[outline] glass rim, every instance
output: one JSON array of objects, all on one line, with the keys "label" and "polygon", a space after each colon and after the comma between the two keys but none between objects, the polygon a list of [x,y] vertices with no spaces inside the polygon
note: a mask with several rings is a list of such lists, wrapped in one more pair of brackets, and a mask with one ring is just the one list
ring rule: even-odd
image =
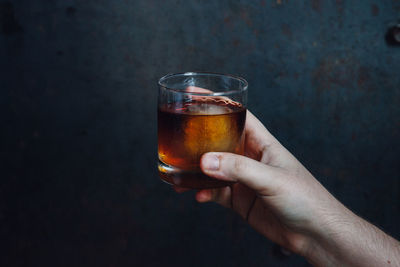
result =
[{"label": "glass rim", "polygon": [[[210,72],[201,72],[195,71],[197,72],[191,72],[171,73],[167,74],[162,77],[158,80],[158,85],[163,88],[167,90],[172,91],[183,94],[193,95],[206,96],[223,96],[241,93],[247,91],[248,87],[248,82],[243,78],[242,77],[229,74],[216,73]],[[238,90],[220,91],[209,93],[190,92],[186,92],[181,90],[169,87],[163,82],[167,80],[167,79],[176,76],[208,76],[206,75],[221,77],[229,77],[229,78],[237,80],[243,83],[243,88],[242,88]]]}]

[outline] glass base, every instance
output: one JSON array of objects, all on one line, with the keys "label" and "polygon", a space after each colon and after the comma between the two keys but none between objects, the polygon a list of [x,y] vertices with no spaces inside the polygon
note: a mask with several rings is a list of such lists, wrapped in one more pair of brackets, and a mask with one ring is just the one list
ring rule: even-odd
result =
[{"label": "glass base", "polygon": [[189,171],[180,169],[166,164],[159,160],[158,165],[159,174],[161,179],[165,182],[169,184],[178,186],[184,188],[197,189],[201,189],[216,188],[228,186],[234,184],[231,182],[227,182],[218,180],[210,177],[204,174],[200,171]]}]

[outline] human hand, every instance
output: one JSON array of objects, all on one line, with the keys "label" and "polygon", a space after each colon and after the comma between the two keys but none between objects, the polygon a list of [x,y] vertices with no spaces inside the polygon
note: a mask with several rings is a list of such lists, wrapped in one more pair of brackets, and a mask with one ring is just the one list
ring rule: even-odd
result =
[{"label": "human hand", "polygon": [[[317,265],[340,264],[360,264],[346,254],[345,247],[340,247],[341,243],[357,244],[357,241],[345,235],[362,225],[369,229],[374,227],[355,215],[332,196],[291,153],[286,150],[249,111],[246,118],[245,136],[245,156],[219,152],[211,152],[203,155],[200,163],[202,171],[209,176],[220,180],[238,182],[233,185],[225,188],[199,190],[196,195],[196,200],[202,203],[212,201],[234,210],[256,230],[272,241],[292,251],[305,257],[311,262]],[[379,230],[374,228],[382,238],[389,237]],[[188,189],[175,187],[176,192],[184,192]],[[375,263],[382,263],[381,259]],[[368,259],[368,264],[373,263]]]}]

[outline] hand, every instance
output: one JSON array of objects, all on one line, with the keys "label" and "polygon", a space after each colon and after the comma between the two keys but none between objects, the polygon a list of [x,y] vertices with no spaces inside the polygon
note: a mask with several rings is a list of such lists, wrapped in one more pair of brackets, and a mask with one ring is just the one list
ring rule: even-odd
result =
[{"label": "hand", "polygon": [[[355,215],[332,196],[311,174],[300,162],[284,148],[252,114],[248,111],[245,129],[245,157],[229,153],[213,152],[204,154],[200,164],[203,172],[209,176],[222,180],[237,182],[233,186],[217,189],[199,190],[196,195],[197,201],[204,202],[213,201],[234,210],[256,230],[274,242],[294,252],[304,256],[311,262],[317,265],[340,264],[356,264],[361,263],[350,256],[354,256],[340,247],[340,242],[355,243],[354,239],[347,240],[350,233],[354,227],[360,229],[361,224],[369,228],[374,227]],[[380,264],[388,260],[375,257],[377,261],[366,261],[370,264],[375,263]],[[378,230],[381,237],[391,239],[375,227],[374,231]],[[174,187],[177,192],[183,192],[188,189]],[[400,254],[395,242],[390,241],[395,245],[394,251]]]},{"label": "hand", "polygon": [[[323,206],[332,205],[336,208],[343,208],[314,178],[266,129],[249,111],[246,118],[245,135],[245,157],[229,153],[208,153],[202,156],[201,167],[204,173],[221,180],[239,182],[232,186],[219,189],[212,189],[200,190],[196,195],[196,199],[200,202],[214,201],[225,207],[232,208],[254,228],[269,239],[299,254],[304,254],[308,248],[309,238],[304,233],[313,229],[312,225],[318,225],[320,217],[318,213],[324,210]],[[175,188],[181,193],[184,189]]]}]

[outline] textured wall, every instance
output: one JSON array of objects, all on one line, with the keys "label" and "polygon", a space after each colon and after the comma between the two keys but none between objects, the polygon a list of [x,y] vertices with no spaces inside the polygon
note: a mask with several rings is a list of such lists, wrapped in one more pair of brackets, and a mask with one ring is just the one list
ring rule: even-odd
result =
[{"label": "textured wall", "polygon": [[324,0],[300,1],[278,0],[245,1],[81,0],[22,0],[8,1],[0,0],[0,167],[0,239],[3,244],[0,266],[148,266],[173,265],[182,266],[306,266],[306,262],[297,256],[283,257],[274,246],[251,229],[234,214],[213,204],[197,205],[191,193],[178,195],[158,179],[156,171],[156,80],[165,73],[198,70],[231,73],[245,77],[249,83],[249,107],[284,145],[297,156],[334,195],[356,212],[400,239],[400,47],[388,45],[385,39],[386,30],[400,19],[400,0],[366,0],[362,1]]}]

